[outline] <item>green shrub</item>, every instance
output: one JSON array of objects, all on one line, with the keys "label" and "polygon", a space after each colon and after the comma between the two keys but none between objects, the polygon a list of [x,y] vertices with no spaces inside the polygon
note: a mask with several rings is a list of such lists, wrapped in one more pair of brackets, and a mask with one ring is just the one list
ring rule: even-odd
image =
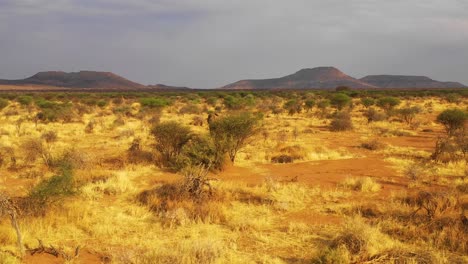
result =
[{"label": "green shrub", "polygon": [[207,168],[219,170],[223,169],[225,161],[225,153],[216,148],[216,145],[211,138],[207,137],[195,137],[183,146],[180,154],[177,159],[177,169],[181,170],[188,167],[201,166]]},{"label": "green shrub", "polygon": [[210,134],[214,140],[217,150],[228,154],[231,161],[234,162],[238,151],[247,144],[247,140],[253,136],[257,131],[257,126],[259,118],[246,113],[240,113],[218,118],[209,123]]},{"label": "green shrub", "polygon": [[31,96],[23,95],[24,96],[19,96],[16,100],[22,105],[26,106],[31,104],[33,102],[33,98]]},{"label": "green shrub", "polygon": [[244,97],[234,96],[230,95],[226,95],[224,98],[224,104],[227,109],[234,110],[240,110],[245,108],[249,106],[254,106],[255,104],[255,99],[253,95],[249,94]]},{"label": "green shrub", "polygon": [[333,96],[330,101],[333,106],[340,110],[349,105],[350,105],[352,98],[347,95],[343,93],[338,93],[334,95]]},{"label": "green shrub", "polygon": [[152,128],[151,133],[154,137],[156,141],[156,149],[161,155],[161,165],[169,167],[174,167],[176,160],[185,144],[191,139],[192,135],[190,128],[184,126],[174,121],[170,121],[157,124]]},{"label": "green shrub", "polygon": [[387,114],[391,114],[391,111],[402,102],[398,98],[394,97],[384,97],[379,99],[378,99],[376,104],[384,110]]},{"label": "green shrub", "polygon": [[308,113],[315,105],[315,101],[311,99],[307,100],[304,103],[304,107]]},{"label": "green shrub", "polygon": [[363,105],[367,108],[375,104],[375,100],[373,98],[365,97],[367,98],[362,98],[361,101],[362,105]]},{"label": "green shrub", "polygon": [[161,98],[147,97],[149,98],[142,98],[140,99],[140,103],[143,107],[152,108],[161,108],[165,106],[169,105],[169,101],[167,99]]},{"label": "green shrub", "polygon": [[302,110],[302,102],[295,99],[294,99],[287,101],[283,106],[285,110],[287,110],[289,115],[293,115],[297,113],[297,114],[301,112]]},{"label": "green shrub", "polygon": [[37,185],[31,189],[29,193],[28,198],[35,202],[39,206],[46,206],[51,203],[56,202],[62,198],[68,196],[73,195],[77,190],[74,182],[72,169],[70,165],[66,164],[62,164],[60,168],[59,173],[55,175],[48,179],[42,181]]},{"label": "green shrub", "polygon": [[437,116],[437,122],[441,123],[445,128],[448,135],[450,136],[454,134],[457,130],[463,129],[468,119],[468,113],[465,111],[458,109],[448,109],[446,110],[445,110]]},{"label": "green shrub", "polygon": [[108,102],[104,100],[101,100],[97,101],[96,105],[101,108],[105,107],[108,103]]}]

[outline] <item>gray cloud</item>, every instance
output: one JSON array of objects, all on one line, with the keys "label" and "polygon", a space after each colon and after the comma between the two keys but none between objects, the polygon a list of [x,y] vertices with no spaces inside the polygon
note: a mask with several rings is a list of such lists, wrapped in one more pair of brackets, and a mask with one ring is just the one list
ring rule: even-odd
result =
[{"label": "gray cloud", "polygon": [[436,79],[459,81],[468,84],[468,44],[468,2],[461,0],[401,0],[389,1],[367,0],[293,0],[289,1],[269,0],[246,0],[230,1],[208,0],[167,0],[161,1],[139,0],[130,1],[120,0],[0,0],[0,78],[21,78],[43,70],[57,70],[74,71],[83,69],[111,71],[142,83],[161,83],[199,87],[216,87],[243,78],[259,78],[285,75],[304,67],[335,66],[356,77],[378,73],[427,75]]}]

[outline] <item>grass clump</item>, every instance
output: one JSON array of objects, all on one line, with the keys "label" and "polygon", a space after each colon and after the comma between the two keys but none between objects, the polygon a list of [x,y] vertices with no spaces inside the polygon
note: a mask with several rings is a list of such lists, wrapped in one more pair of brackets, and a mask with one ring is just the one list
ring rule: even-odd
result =
[{"label": "grass clump", "polygon": [[364,177],[366,178],[349,178],[345,180],[342,184],[343,187],[357,191],[366,192],[377,192],[381,189],[381,185],[379,184],[373,179],[369,177]]}]

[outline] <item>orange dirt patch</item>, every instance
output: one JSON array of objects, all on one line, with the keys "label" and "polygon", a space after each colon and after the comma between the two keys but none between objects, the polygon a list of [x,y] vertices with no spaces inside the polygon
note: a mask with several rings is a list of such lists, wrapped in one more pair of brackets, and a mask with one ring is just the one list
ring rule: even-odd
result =
[{"label": "orange dirt patch", "polygon": [[262,184],[266,178],[270,177],[279,181],[286,181],[295,179],[299,182],[323,187],[334,187],[348,177],[370,177],[391,178],[396,176],[396,172],[391,168],[389,164],[381,159],[373,157],[365,157],[361,158],[356,158],[336,160],[313,161],[287,164],[259,164],[253,169],[233,166],[228,168],[217,176],[219,179],[226,180],[240,181],[250,184]]}]

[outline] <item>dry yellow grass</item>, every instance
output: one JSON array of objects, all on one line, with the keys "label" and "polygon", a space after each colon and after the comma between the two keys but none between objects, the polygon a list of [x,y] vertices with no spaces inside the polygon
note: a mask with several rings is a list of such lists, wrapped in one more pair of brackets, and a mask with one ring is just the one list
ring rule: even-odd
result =
[{"label": "dry yellow grass", "polygon": [[[34,123],[33,118],[37,111],[12,102],[2,113],[15,109],[19,114],[0,116],[0,149],[9,148],[14,150],[16,168],[12,168],[8,158],[0,169],[0,190],[19,196],[25,196],[33,185],[56,174],[56,169],[47,167],[40,158],[32,162],[26,160],[22,143],[29,139],[39,139],[44,132],[56,131],[57,141],[46,145],[52,157],[60,157],[66,150],[73,150],[80,155],[81,166],[74,170],[74,178],[79,184],[79,191],[47,209],[45,216],[24,216],[19,220],[25,244],[36,248],[39,239],[70,254],[78,247],[92,250],[96,255],[109,257],[113,263],[309,263],[326,251],[349,261],[360,261],[391,256],[400,253],[427,251],[440,263],[449,263],[453,254],[463,255],[467,254],[420,241],[407,240],[392,233],[390,227],[401,228],[402,223],[393,219],[392,212],[398,210],[405,217],[412,213],[412,208],[391,195],[397,192],[418,190],[427,186],[419,183],[408,189],[406,183],[405,169],[420,160],[428,160],[431,152],[418,146],[405,146],[406,141],[398,145],[387,144],[381,149],[374,151],[363,150],[359,145],[364,139],[388,140],[403,137],[410,142],[413,136],[421,135],[421,129],[411,129],[401,122],[385,121],[369,124],[362,114],[363,108],[355,98],[356,107],[352,110],[354,131],[336,133],[328,131],[329,120],[320,117],[317,110],[292,116],[267,114],[262,121],[263,130],[268,132],[256,134],[240,152],[233,167],[264,175],[270,172],[261,183],[238,182],[235,178],[213,181],[211,186],[222,198],[206,202],[203,207],[207,215],[202,218],[191,217],[191,213],[197,203],[176,200],[167,211],[158,211],[140,202],[137,197],[144,191],[157,189],[167,183],[179,182],[183,177],[159,168],[154,164],[133,164],[128,161],[126,151],[137,137],[145,151],[153,151],[154,141],[149,132],[148,116],[137,118],[143,108],[137,101],[126,101],[134,116],[121,116],[113,113],[114,104],[109,104],[103,109],[96,107],[75,122]],[[377,172],[369,172],[364,168],[337,168],[332,172],[324,171],[335,178],[325,178],[317,182],[307,180],[311,172],[304,171],[299,181],[278,179],[273,173],[283,165],[271,165],[271,157],[285,153],[301,156],[295,162],[320,164],[325,161],[359,160],[369,158],[370,163],[378,160],[390,167],[381,169],[388,174],[385,178]],[[428,178],[437,176],[442,187],[466,185],[466,160],[444,164],[427,161],[428,172],[421,181],[429,182]],[[201,116],[206,122],[206,114],[177,114],[186,103],[179,99],[173,105],[165,108],[161,115],[161,121],[173,120],[190,127],[195,133],[208,134],[208,125],[196,126],[192,124],[194,117]],[[8,252],[17,253],[15,235],[6,219],[0,219],[0,264],[21,262]],[[431,103],[431,108],[422,113],[422,128],[440,130],[441,126],[426,118],[451,106],[437,98],[423,98],[410,103],[422,106]],[[333,247],[334,242],[349,234],[357,235],[363,242],[360,252],[353,252],[341,245]],[[367,202],[381,207],[373,216],[355,217],[355,208],[361,208]],[[84,130],[89,122],[95,123],[93,131],[88,133]],[[415,257],[406,259],[407,263],[418,262]],[[200,108],[215,109],[203,103]],[[389,217],[379,219],[381,211]],[[436,140],[436,134],[431,134],[429,140]],[[162,203],[162,199],[155,199],[152,203]],[[355,172],[366,177],[354,177]]]}]

